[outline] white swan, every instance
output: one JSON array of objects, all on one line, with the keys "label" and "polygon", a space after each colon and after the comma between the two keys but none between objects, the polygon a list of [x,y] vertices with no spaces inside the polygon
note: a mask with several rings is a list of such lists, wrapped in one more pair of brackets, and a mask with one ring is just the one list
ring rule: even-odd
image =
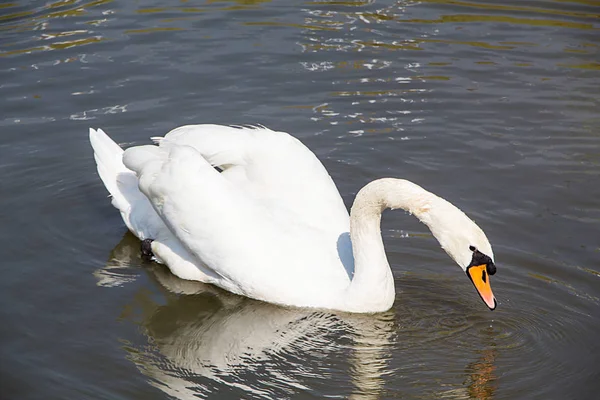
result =
[{"label": "white swan", "polygon": [[162,138],[152,138],[158,145],[135,146],[124,151],[101,130],[90,129],[90,138],[100,177],[112,196],[112,203],[120,212],[127,227],[139,238],[149,243],[155,259],[165,264],[180,278],[210,283],[237,294],[282,305],[334,309],[352,312],[378,312],[390,309],[395,297],[394,280],[385,253],[380,231],[381,212],[387,208],[407,210],[428,226],[443,248],[467,274],[488,307],[494,310],[496,301],[490,287],[489,276],[495,272],[492,249],[483,231],[460,210],[445,200],[406,180],[387,178],[372,181],[358,192],[349,216],[334,182],[316,156],[299,141],[286,133],[273,131],[263,127],[230,127],[215,125],[180,126]]}]

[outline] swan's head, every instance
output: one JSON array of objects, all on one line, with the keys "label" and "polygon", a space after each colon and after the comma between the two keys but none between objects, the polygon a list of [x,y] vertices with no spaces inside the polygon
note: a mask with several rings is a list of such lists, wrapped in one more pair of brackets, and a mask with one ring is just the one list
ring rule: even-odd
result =
[{"label": "swan's head", "polygon": [[496,270],[492,248],[486,236],[479,226],[454,205],[438,197],[433,201],[432,205],[420,219],[428,225],[432,232],[448,255],[456,261],[473,284],[481,298],[490,309],[495,310],[497,303],[490,286],[490,276],[495,274]]},{"label": "swan's head", "polygon": [[465,270],[467,275],[477,290],[482,299],[491,310],[495,310],[497,303],[492,291],[490,283],[490,276],[496,274],[496,267],[491,257],[481,252],[475,247],[475,246],[471,246],[469,248],[472,252],[472,257],[471,261]]}]

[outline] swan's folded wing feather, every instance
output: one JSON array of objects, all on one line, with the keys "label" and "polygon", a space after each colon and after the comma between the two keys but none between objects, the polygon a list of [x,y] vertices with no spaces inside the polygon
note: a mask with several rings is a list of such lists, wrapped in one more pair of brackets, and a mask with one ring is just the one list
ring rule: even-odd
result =
[{"label": "swan's folded wing feather", "polygon": [[156,138],[152,138],[162,147],[169,147],[173,145],[186,145],[192,147],[198,151],[204,159],[214,166],[224,167],[246,165],[248,158],[248,154],[252,152],[252,148],[259,136],[252,130],[243,129],[219,125],[205,124],[199,125],[188,125],[179,127],[171,131],[162,139]]},{"label": "swan's folded wing feather", "polygon": [[[241,289],[236,292],[254,297],[252,290],[268,280],[268,262],[263,262],[269,253],[278,250],[269,248],[268,244],[273,242],[273,228],[263,210],[253,200],[220,174],[194,149],[188,146],[172,145],[140,164],[126,163],[138,173],[140,189],[150,201],[157,213],[184,247],[200,261],[223,279],[222,286],[232,282]],[[141,159],[149,153],[138,156],[134,153],[146,151],[142,148],[127,149],[125,160],[130,158]]]},{"label": "swan's folded wing feather", "polygon": [[[216,283],[221,277],[205,265],[178,240],[157,213],[145,194],[141,192],[138,186],[139,180],[136,172],[144,171],[143,177],[146,181],[146,185],[150,184],[168,157],[168,152],[156,146],[140,146],[124,151],[100,129],[96,130],[90,128],[90,141],[93,147],[99,175],[112,197],[112,203],[120,212],[125,223],[131,232],[141,239],[153,239],[152,248],[154,254],[159,262],[167,264],[172,272],[181,278],[211,283]],[[237,292],[235,286],[229,285],[225,282],[220,282],[221,286],[232,292]]]}]

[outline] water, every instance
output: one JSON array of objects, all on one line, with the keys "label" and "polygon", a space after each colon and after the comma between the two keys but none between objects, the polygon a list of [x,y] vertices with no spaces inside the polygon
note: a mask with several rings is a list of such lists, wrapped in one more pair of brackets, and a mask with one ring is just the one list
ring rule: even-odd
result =
[{"label": "water", "polygon": [[[29,399],[296,398],[593,399],[600,388],[598,333],[600,329],[600,106],[600,3],[595,1],[457,2],[308,1],[303,3],[258,1],[67,1],[0,4],[0,236],[2,244],[0,389],[3,399]],[[101,127],[125,146],[142,143],[179,125],[204,122],[228,124],[259,123],[292,133],[316,152],[332,175],[348,206],[361,185],[380,176],[395,176],[412,180],[459,205],[483,227],[494,246],[498,270],[492,282],[499,305],[494,313],[487,310],[463,274],[441,250],[424,225],[400,211],[385,213],[382,230],[398,293],[393,310],[376,316],[287,309],[241,298],[205,285],[177,280],[161,266],[141,262],[138,241],[127,232],[97,175],[87,136],[88,127]]]}]

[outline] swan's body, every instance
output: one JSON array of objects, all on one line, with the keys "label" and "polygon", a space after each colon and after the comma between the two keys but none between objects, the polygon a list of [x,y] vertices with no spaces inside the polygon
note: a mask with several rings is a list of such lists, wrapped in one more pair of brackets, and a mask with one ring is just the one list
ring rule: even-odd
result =
[{"label": "swan's body", "polygon": [[[409,211],[427,225],[449,255],[467,272],[471,266],[493,265],[492,249],[485,235],[472,220],[450,203],[406,180],[387,178],[371,182],[358,193],[349,216],[334,183],[316,156],[300,142],[288,134],[263,128],[243,128],[212,125],[178,127],[163,138],[154,138],[159,144],[129,148],[125,152],[101,130],[90,130],[90,137],[100,175],[129,229],[140,239],[152,239],[152,251],[158,261],[165,264],[180,278],[210,283],[232,292],[260,300],[284,305],[335,309],[354,312],[376,312],[390,309],[395,297],[394,281],[384,250],[379,228],[382,211],[387,208],[402,208]],[[483,294],[472,276],[468,274],[490,308],[496,307],[492,294]],[[476,254],[489,256],[483,265],[476,262]]]}]

